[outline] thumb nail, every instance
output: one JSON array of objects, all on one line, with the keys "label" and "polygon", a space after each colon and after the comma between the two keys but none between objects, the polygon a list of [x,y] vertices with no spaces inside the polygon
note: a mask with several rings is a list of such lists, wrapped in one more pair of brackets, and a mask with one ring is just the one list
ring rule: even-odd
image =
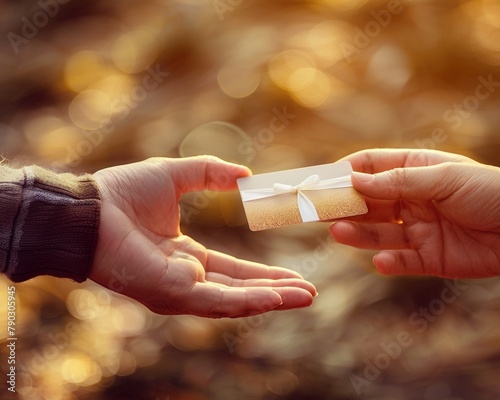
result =
[{"label": "thumb nail", "polygon": [[359,172],[353,172],[353,174],[359,182],[366,183],[373,181],[375,177],[374,175],[370,174],[363,173]]}]

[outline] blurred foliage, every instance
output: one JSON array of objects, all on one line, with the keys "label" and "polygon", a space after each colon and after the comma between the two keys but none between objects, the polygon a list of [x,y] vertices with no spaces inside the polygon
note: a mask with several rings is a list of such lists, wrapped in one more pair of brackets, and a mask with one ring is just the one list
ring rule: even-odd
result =
[{"label": "blurred foliage", "polygon": [[[496,0],[385,1],[369,0],[236,0],[59,1],[13,1],[0,2],[0,152],[13,166],[34,163],[77,173],[156,156],[176,157],[209,153],[251,166],[255,173],[332,162],[353,151],[374,147],[427,147],[464,154],[500,166],[500,89],[500,3]],[[372,272],[369,252],[349,249],[331,242],[324,224],[310,224],[257,233],[248,232],[237,194],[212,195],[197,193],[183,198],[184,231],[206,245],[241,257],[296,269],[318,286],[320,294],[312,308],[238,320],[207,320],[191,317],[156,316],[133,301],[88,282],[82,285],[41,277],[18,286],[18,398],[23,400],[124,399],[172,400],[233,399],[421,399],[425,400],[494,399],[500,398],[500,280],[466,281],[452,303],[439,302],[448,283],[437,279],[386,278]],[[353,377],[367,378],[365,369],[375,362],[384,367],[356,393]],[[0,326],[6,326],[6,301],[0,302]],[[0,371],[5,372],[7,349],[2,345]],[[428,309],[434,310],[425,321],[413,314]],[[4,279],[0,283],[3,294],[9,283]],[[9,394],[2,388],[1,399]]]}]

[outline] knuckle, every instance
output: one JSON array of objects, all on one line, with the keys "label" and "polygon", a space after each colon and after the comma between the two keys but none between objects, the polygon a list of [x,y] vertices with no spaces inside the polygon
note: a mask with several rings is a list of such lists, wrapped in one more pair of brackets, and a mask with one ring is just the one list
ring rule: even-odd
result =
[{"label": "knuckle", "polygon": [[441,187],[443,192],[453,191],[456,188],[462,186],[460,182],[464,180],[467,176],[467,170],[466,165],[459,163],[451,162],[447,162],[439,165],[439,172],[438,177],[435,182]]},{"label": "knuckle", "polygon": [[198,157],[202,158],[200,159],[203,161],[207,163],[217,163],[221,161],[221,159],[213,155],[203,155]]},{"label": "knuckle", "polygon": [[407,173],[405,168],[398,168],[388,171],[389,180],[393,186],[394,186],[399,189],[404,187],[409,183],[407,182],[408,178]]}]

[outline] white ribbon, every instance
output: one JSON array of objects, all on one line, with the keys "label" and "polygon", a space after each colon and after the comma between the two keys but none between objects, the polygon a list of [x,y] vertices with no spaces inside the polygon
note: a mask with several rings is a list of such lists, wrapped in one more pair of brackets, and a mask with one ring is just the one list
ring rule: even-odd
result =
[{"label": "white ribbon", "polygon": [[298,208],[303,222],[311,222],[320,220],[316,208],[309,198],[302,192],[306,191],[352,187],[351,176],[343,176],[322,181],[318,175],[311,175],[296,186],[285,184],[275,183],[272,188],[250,189],[241,191],[241,194],[243,202],[252,201],[288,193],[297,194]]}]

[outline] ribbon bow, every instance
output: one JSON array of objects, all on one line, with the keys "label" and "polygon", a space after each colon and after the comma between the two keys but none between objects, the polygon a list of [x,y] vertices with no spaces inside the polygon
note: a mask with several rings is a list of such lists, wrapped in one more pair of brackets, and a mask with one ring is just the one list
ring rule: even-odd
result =
[{"label": "ribbon bow", "polygon": [[324,180],[322,182],[318,175],[312,175],[307,178],[295,186],[286,184],[275,183],[272,188],[252,189],[241,191],[241,194],[243,202],[251,201],[270,197],[287,193],[297,194],[298,208],[303,222],[311,222],[320,220],[314,205],[308,197],[304,193],[304,191],[317,190],[352,187],[352,184],[350,175]]}]

